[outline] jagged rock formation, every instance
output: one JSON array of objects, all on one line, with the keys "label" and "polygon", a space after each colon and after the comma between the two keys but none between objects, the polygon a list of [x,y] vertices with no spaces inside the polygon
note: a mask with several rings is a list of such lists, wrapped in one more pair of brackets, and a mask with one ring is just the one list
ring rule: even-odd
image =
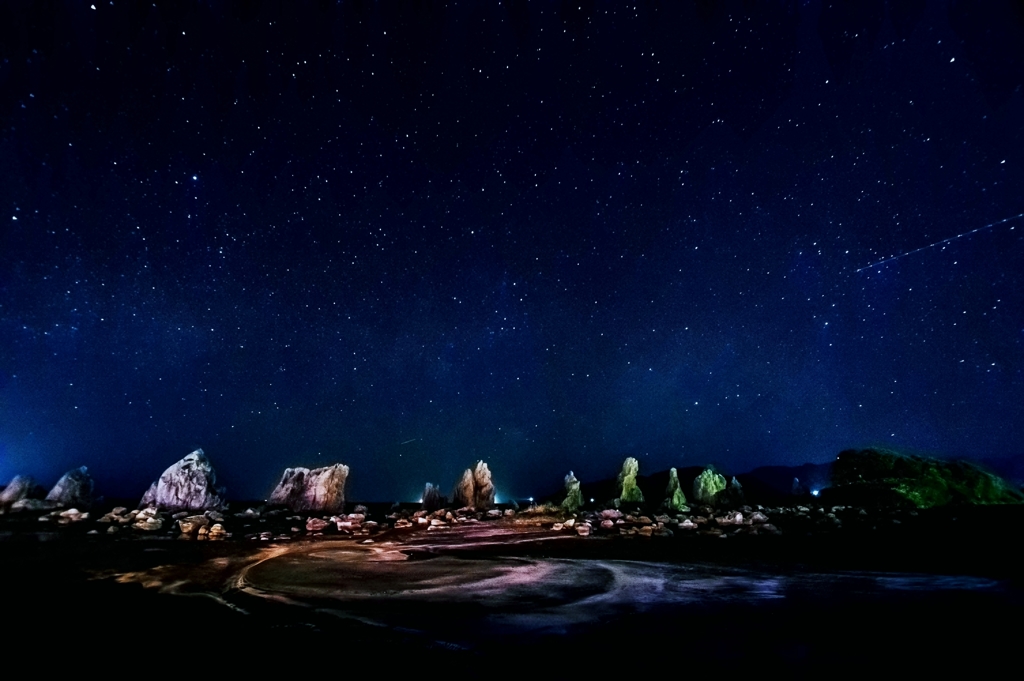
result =
[{"label": "jagged rock formation", "polygon": [[466,469],[457,483],[453,491],[453,505],[461,507],[472,507],[474,500],[474,488],[473,471],[470,469]]},{"label": "jagged rock formation", "polygon": [[287,506],[295,511],[319,511],[339,514],[343,509],[345,501],[345,486],[349,472],[349,467],[339,463],[331,466],[311,470],[306,468],[289,468],[285,470],[280,481],[273,491],[269,500],[270,504]]},{"label": "jagged rock formation", "polygon": [[421,508],[428,512],[433,512],[443,507],[445,501],[438,487],[429,482],[426,483],[422,498]]},{"label": "jagged rock formation", "polygon": [[140,507],[155,507],[173,512],[185,510],[190,511],[225,507],[224,490],[215,487],[216,476],[213,468],[202,449],[197,449],[165,470],[158,480],[152,484],[140,501]]},{"label": "jagged rock formation", "polygon": [[639,472],[639,463],[634,457],[627,457],[624,462],[622,470],[618,477],[618,481],[621,487],[619,498],[620,503],[644,503],[644,497],[641,491],[637,486],[636,479]]},{"label": "jagged rock formation", "polygon": [[0,494],[0,507],[7,507],[28,497],[35,484],[33,479],[28,476],[16,475],[8,484]]},{"label": "jagged rock formation", "polygon": [[90,507],[93,501],[94,483],[92,476],[88,474],[87,467],[83,466],[69,471],[62,476],[46,496],[46,500],[54,503],[60,507],[74,507],[85,508]]},{"label": "jagged rock formation", "polygon": [[481,460],[477,462],[473,472],[474,488],[474,507],[480,511],[485,511],[491,508],[495,502],[495,488],[492,481],[491,474],[486,463]]},{"label": "jagged rock formation", "polygon": [[476,463],[474,468],[465,470],[453,491],[453,503],[458,506],[473,508],[480,511],[486,511],[494,504],[495,490],[487,464],[481,460]]},{"label": "jagged rock formation", "polygon": [[583,505],[583,499],[579,480],[575,476],[571,470],[564,480],[566,493],[566,497],[561,505],[562,509],[569,513],[576,513]]},{"label": "jagged rock formation", "polygon": [[696,503],[714,505],[719,492],[724,491],[727,485],[725,478],[721,475],[709,468],[701,472],[694,481],[693,486],[693,495]]},{"label": "jagged rock formation", "polygon": [[664,504],[665,507],[677,512],[687,512],[690,510],[686,502],[686,498],[683,492],[679,481],[677,469],[673,467],[669,472],[669,480],[665,494],[666,498]]},{"label": "jagged rock formation", "polygon": [[864,505],[892,505],[925,508],[950,504],[985,504],[1024,503],[1023,492],[993,473],[967,461],[946,461],[929,457],[906,455],[894,451],[879,449],[841,451],[832,468],[832,487],[822,492],[831,501]]}]

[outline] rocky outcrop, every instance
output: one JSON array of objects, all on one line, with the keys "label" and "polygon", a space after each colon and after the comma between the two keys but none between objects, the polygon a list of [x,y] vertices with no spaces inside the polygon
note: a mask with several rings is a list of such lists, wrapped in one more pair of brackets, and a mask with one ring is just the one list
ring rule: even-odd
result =
[{"label": "rocky outcrop", "polygon": [[618,477],[618,481],[621,487],[620,491],[619,500],[622,503],[644,503],[644,498],[643,494],[637,485],[636,479],[639,472],[639,463],[634,457],[629,457],[624,460],[622,470]]},{"label": "rocky outcrop", "polygon": [[316,469],[298,468],[289,468],[285,470],[280,481],[271,494],[269,504],[286,506],[295,511],[315,511],[329,513],[339,513],[343,510],[345,502],[345,487],[349,473],[349,467],[340,463]]},{"label": "rocky outcrop", "polygon": [[669,482],[666,488],[664,506],[669,509],[678,512],[687,512],[690,510],[686,503],[687,501],[680,484],[676,467],[669,470]]},{"label": "rocky outcrop", "polygon": [[436,511],[444,506],[444,499],[438,487],[428,482],[425,486],[422,498],[421,507],[424,511],[431,512]]},{"label": "rocky outcrop", "polygon": [[571,470],[564,480],[566,496],[561,505],[563,510],[569,513],[576,513],[583,505],[583,499],[579,480],[575,476]]},{"label": "rocky outcrop", "polygon": [[495,502],[495,488],[491,477],[491,473],[486,463],[481,460],[477,462],[473,471],[474,489],[474,501],[473,506],[479,511],[485,511],[491,508]]},{"label": "rocky outcrop", "polygon": [[140,502],[140,506],[152,506],[173,512],[185,510],[190,511],[225,507],[224,491],[215,487],[216,476],[213,468],[202,449],[197,449],[165,470],[157,481],[153,483]]},{"label": "rocky outcrop", "polygon": [[8,507],[17,502],[27,498],[35,485],[34,480],[29,476],[16,475],[0,493],[0,508]]},{"label": "rocky outcrop", "polygon": [[60,507],[72,507],[87,508],[92,505],[95,484],[92,476],[88,474],[87,467],[83,466],[69,471],[62,476],[46,496],[46,500],[54,503]]},{"label": "rocky outcrop", "polygon": [[1024,502],[1024,495],[1020,490],[997,475],[974,464],[964,461],[948,461],[922,456],[907,455],[885,449],[866,449],[842,451],[832,466],[832,487],[821,492],[832,503],[851,504],[863,506],[905,506],[925,508],[950,504],[999,504]]},{"label": "rocky outcrop", "polygon": [[475,498],[473,472],[471,469],[466,469],[463,473],[460,479],[456,484],[452,494],[453,502],[456,506],[467,507],[472,507]]},{"label": "rocky outcrop", "polygon": [[725,478],[710,468],[701,472],[694,481],[693,486],[693,494],[695,503],[713,505],[715,504],[717,495],[726,488],[727,484]]},{"label": "rocky outcrop", "polygon": [[488,511],[495,502],[495,488],[491,477],[491,473],[486,463],[481,460],[472,468],[466,469],[457,483],[453,491],[453,502],[456,506],[472,508],[479,511]]}]

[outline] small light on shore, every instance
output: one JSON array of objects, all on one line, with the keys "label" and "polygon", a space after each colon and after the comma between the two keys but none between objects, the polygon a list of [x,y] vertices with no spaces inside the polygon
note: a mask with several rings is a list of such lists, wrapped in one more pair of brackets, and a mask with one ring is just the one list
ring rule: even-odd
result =
[{"label": "small light on shore", "polygon": [[812,496],[813,496],[817,497],[819,494],[819,490],[812,490],[811,492]]}]

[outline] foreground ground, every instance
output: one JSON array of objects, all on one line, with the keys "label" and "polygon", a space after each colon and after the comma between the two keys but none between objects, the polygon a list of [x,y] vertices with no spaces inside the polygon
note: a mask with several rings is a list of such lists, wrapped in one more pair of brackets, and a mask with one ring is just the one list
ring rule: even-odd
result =
[{"label": "foreground ground", "polygon": [[723,670],[736,666],[817,671],[837,665],[909,664],[916,667],[1011,659],[1024,593],[1018,550],[1021,508],[991,507],[929,513],[906,522],[871,525],[862,532],[791,532],[754,536],[687,535],[664,538],[612,533],[585,537],[554,531],[548,525],[504,519],[452,526],[442,531],[381,530],[368,544],[363,536],[310,534],[287,541],[178,541],[166,536],[142,536],[114,541],[105,536],[9,531],[0,543],[0,573],[11,651],[64,651],[50,665],[75,664],[97,657],[116,664],[123,649],[184,654],[187,660],[258,667],[298,652],[334,651],[361,657],[395,656],[420,662],[507,661],[510,671],[528,673],[535,660],[552,660],[576,669],[655,668],[662,663]]}]

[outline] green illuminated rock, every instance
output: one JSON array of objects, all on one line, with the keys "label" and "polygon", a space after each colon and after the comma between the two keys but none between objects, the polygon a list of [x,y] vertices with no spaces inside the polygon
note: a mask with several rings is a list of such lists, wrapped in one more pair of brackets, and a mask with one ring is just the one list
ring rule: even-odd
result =
[{"label": "green illuminated rock", "polygon": [[678,512],[687,512],[690,510],[686,502],[686,498],[681,488],[676,467],[669,470],[669,481],[665,493],[666,497],[664,505],[671,510]]},{"label": "green illuminated rock", "polygon": [[571,470],[565,478],[566,499],[560,504],[563,510],[569,513],[575,513],[583,506],[583,500],[579,480],[575,478],[574,474]]},{"label": "green illuminated rock", "polygon": [[703,504],[714,505],[718,494],[726,489],[727,484],[725,478],[708,467],[694,480],[693,489],[693,495],[696,502]]},{"label": "green illuminated rock", "polygon": [[634,457],[629,457],[624,460],[622,471],[619,473],[618,479],[621,489],[619,501],[623,503],[644,503],[644,497],[637,485],[636,480],[639,470],[639,463]]},{"label": "green illuminated rock", "polygon": [[964,461],[948,461],[922,456],[908,455],[885,449],[866,449],[841,451],[832,467],[832,488],[828,490],[828,498],[844,503],[867,505],[892,505],[925,508],[950,504],[991,504],[1024,503],[1024,494],[1005,480],[975,464]]}]

